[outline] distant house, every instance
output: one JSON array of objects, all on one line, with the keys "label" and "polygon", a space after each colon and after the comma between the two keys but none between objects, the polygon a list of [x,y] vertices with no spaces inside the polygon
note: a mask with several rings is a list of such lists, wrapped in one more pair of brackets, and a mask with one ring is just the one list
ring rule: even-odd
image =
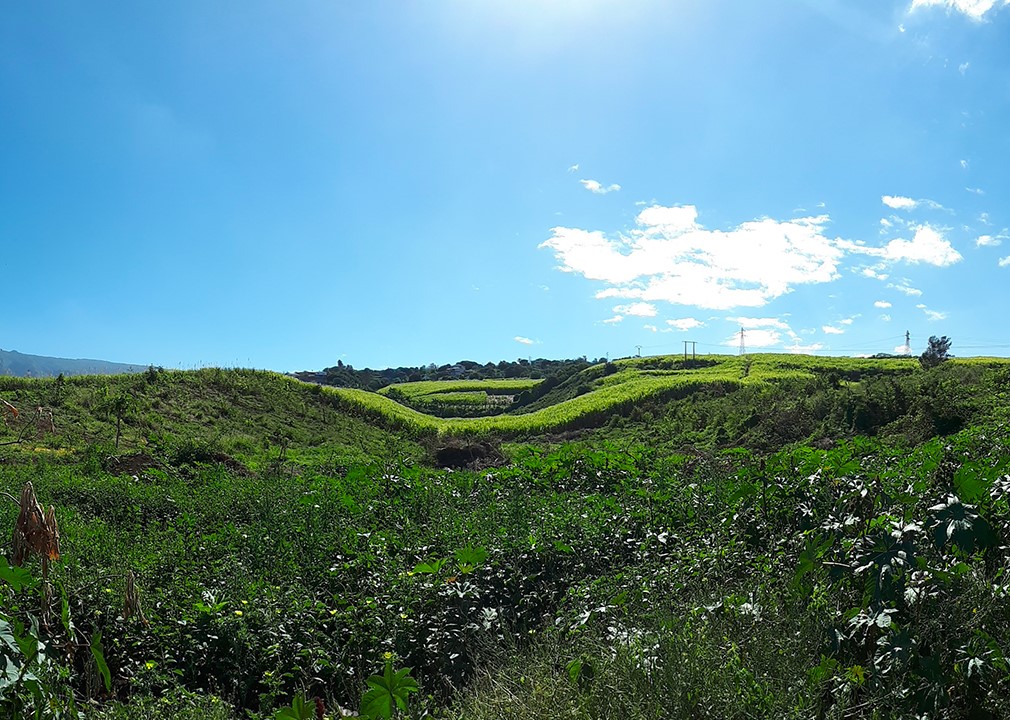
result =
[{"label": "distant house", "polygon": [[459,364],[455,364],[448,368],[448,373],[454,378],[459,378],[463,376],[467,371],[463,366]]}]

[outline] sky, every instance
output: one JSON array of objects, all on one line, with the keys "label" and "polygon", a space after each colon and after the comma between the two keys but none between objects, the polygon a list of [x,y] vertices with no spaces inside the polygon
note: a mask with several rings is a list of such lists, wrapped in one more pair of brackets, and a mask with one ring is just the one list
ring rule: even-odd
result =
[{"label": "sky", "polygon": [[954,355],[1010,355],[1010,331],[1003,323],[1010,269],[1010,0],[473,0],[112,3],[63,1],[0,6],[0,268],[6,286],[0,348],[28,353],[178,367],[233,366],[292,371],[346,365],[376,367],[525,358],[618,357],[682,352],[686,340],[700,353],[737,353],[742,335],[746,351],[854,355],[903,351],[906,330],[918,355],[931,335],[949,335]]}]

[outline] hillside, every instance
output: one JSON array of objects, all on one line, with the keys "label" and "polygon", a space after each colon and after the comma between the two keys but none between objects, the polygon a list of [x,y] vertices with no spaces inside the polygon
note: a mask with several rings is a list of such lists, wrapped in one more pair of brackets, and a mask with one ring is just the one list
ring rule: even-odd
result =
[{"label": "hillside", "polygon": [[0,375],[20,377],[55,377],[61,374],[65,376],[84,375],[105,375],[141,372],[147,368],[144,366],[87,359],[71,359],[25,354],[14,351],[0,350]]},{"label": "hillside", "polygon": [[[531,385],[525,402],[499,405],[494,414],[482,413],[482,417],[442,417],[428,412],[418,398],[451,397],[461,386],[452,382],[399,384],[378,393],[342,388],[324,390],[338,398],[343,408],[382,425],[422,435],[459,436],[495,435],[510,438],[534,438],[540,435],[577,431],[656,442],[675,450],[680,444],[710,448],[742,445],[768,451],[794,441],[827,441],[855,435],[892,434],[918,440],[952,431],[983,418],[1002,417],[1003,405],[992,401],[1003,394],[1010,367],[1006,360],[980,358],[947,362],[936,373],[925,373],[910,359],[862,359],[762,354],[743,356],[708,356],[686,361],[677,356],[634,358],[587,367],[558,384]],[[968,388],[984,385],[992,394],[979,395]]]},{"label": "hillside", "polygon": [[[1006,360],[951,361],[926,372],[910,361],[757,356],[714,356],[686,366],[679,358],[643,358],[587,367],[559,383],[421,384],[372,393],[320,387],[268,372],[214,369],[101,377],[0,379],[0,396],[21,411],[0,433],[0,526],[20,529],[18,500],[27,481],[59,526],[59,561],[42,561],[33,550],[21,569],[0,562],[0,624],[12,640],[0,649],[14,669],[0,695],[4,716],[193,719],[341,717],[342,709],[385,718],[366,680],[389,671],[409,712],[397,717],[494,718],[621,718],[1000,717],[1010,712],[1010,630],[1007,626],[1010,442],[1005,408],[1010,366]],[[483,402],[497,393],[512,397],[491,416],[439,419],[393,400],[441,395]],[[469,445],[493,448],[473,469],[433,467],[443,448]],[[46,541],[49,524],[40,508],[32,543]],[[54,429],[35,411],[50,408]]]}]

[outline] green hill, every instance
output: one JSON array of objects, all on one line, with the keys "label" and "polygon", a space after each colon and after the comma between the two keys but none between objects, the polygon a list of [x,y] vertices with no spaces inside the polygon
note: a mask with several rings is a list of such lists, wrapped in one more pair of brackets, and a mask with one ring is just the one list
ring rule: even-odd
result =
[{"label": "green hill", "polygon": [[417,397],[435,397],[458,390],[460,384],[449,381],[399,384],[375,394],[364,390],[327,388],[347,410],[385,426],[420,434],[532,438],[545,434],[605,427],[618,436],[624,426],[630,439],[646,437],[674,448],[678,442],[709,447],[742,445],[770,449],[792,441],[827,439],[882,432],[922,439],[957,428],[977,418],[995,416],[1002,408],[966,390],[981,383],[994,391],[1010,370],[1008,362],[996,358],[949,361],[935,374],[924,373],[912,359],[817,358],[808,356],[760,354],[744,356],[707,356],[686,362],[677,356],[634,358],[588,367],[547,390],[540,397],[513,410],[506,404],[494,416],[445,418],[426,413]]},{"label": "green hill", "polygon": [[[320,387],[273,373],[241,370],[157,371],[108,377],[0,378],[0,397],[20,411],[0,431],[0,528],[17,538],[0,567],[0,651],[11,669],[0,684],[0,711],[8,717],[211,718],[339,717],[343,711],[369,712],[379,673],[418,682],[401,717],[491,718],[820,717],[1006,717],[1010,710],[1008,555],[1010,444],[1006,413],[1010,363],[999,359],[951,361],[926,372],[913,361],[756,355],[744,357],[644,358],[590,366],[549,384],[408,384],[379,393]],[[514,397],[484,417],[440,419],[392,399],[497,394]],[[444,447],[494,447],[473,469],[432,467]],[[39,513],[18,511],[28,481],[39,499]],[[59,558],[54,556],[46,511],[50,505],[59,530]]]}]

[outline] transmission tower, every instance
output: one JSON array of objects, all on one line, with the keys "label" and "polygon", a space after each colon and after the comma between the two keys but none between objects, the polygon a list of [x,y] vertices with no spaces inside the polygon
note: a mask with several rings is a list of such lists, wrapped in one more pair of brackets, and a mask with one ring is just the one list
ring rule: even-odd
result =
[{"label": "transmission tower", "polygon": [[637,357],[641,357],[641,352],[642,346],[640,345],[635,345],[637,353]]},{"label": "transmission tower", "polygon": [[903,350],[903,355],[910,355],[912,354],[910,342],[910,332],[906,330],[905,337],[905,344]]},{"label": "transmission tower", "polygon": [[739,354],[742,355],[746,354],[745,345],[745,331],[743,327],[741,327],[740,332],[740,337]]}]

